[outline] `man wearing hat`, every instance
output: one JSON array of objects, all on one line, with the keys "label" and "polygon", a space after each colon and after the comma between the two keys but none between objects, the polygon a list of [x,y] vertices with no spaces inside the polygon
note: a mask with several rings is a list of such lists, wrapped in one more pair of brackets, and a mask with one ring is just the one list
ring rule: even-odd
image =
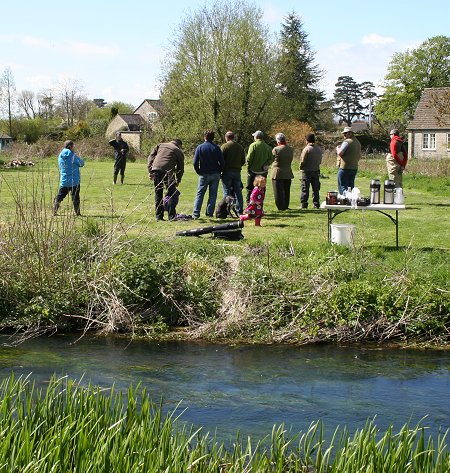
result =
[{"label": "man wearing hat", "polygon": [[257,175],[261,175],[267,178],[268,170],[274,159],[271,148],[263,139],[263,131],[258,130],[251,135],[254,137],[254,142],[249,147],[247,155],[248,176],[247,177],[247,204],[250,200],[250,196],[254,186],[254,180]]},{"label": "man wearing hat", "polygon": [[169,220],[175,219],[176,215],[176,206],[178,199],[178,194],[177,187],[181,181],[184,171],[184,155],[181,149],[182,143],[180,139],[175,139],[169,142],[160,143],[154,147],[149,156],[147,166],[150,180],[153,180],[155,188],[155,209],[156,219],[160,221],[164,220],[164,199],[163,195],[165,187],[167,190],[166,208]]},{"label": "man wearing hat", "polygon": [[395,181],[395,187],[400,188],[402,187],[402,182],[403,172],[406,166],[408,160],[406,147],[401,137],[398,129],[392,129],[390,132],[391,143],[390,141],[390,153],[387,154],[386,158],[386,162],[389,179]]},{"label": "man wearing hat", "polygon": [[339,167],[338,172],[338,183],[339,193],[342,194],[349,188],[353,189],[355,182],[355,177],[357,173],[358,163],[361,158],[361,145],[354,135],[351,127],[345,127],[343,130],[344,140],[342,144],[336,148],[338,159],[338,163]]},{"label": "man wearing hat", "polygon": [[126,141],[124,141],[120,132],[116,132],[116,139],[110,140],[109,143],[114,149],[115,158],[113,178],[113,184],[116,184],[119,171],[121,176],[121,184],[123,184],[126,165],[126,155],[129,151],[129,147]]}]

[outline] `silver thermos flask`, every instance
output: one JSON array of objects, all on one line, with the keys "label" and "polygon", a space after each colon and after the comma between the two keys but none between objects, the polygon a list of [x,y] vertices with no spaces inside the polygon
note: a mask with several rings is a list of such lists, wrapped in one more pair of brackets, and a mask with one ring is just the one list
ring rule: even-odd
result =
[{"label": "silver thermos flask", "polygon": [[394,203],[394,199],[395,183],[393,180],[386,180],[384,183],[384,203],[387,204],[392,204]]},{"label": "silver thermos flask", "polygon": [[373,204],[379,204],[380,202],[380,191],[381,185],[379,179],[375,179],[370,181],[370,203]]}]

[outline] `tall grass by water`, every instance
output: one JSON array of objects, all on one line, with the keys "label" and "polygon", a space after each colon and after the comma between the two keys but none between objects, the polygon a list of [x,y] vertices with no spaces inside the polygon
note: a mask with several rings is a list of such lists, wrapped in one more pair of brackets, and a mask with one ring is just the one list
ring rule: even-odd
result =
[{"label": "tall grass by water", "polygon": [[13,375],[3,381],[0,387],[0,430],[1,434],[0,455],[0,472],[34,472],[79,471],[84,473],[137,472],[202,472],[233,473],[320,472],[353,473],[357,472],[422,473],[444,473],[450,470],[450,457],[447,446],[447,431],[432,439],[420,425],[413,426],[405,425],[396,433],[391,427],[385,432],[379,432],[374,421],[369,421],[364,428],[351,433],[344,428],[337,428],[330,441],[324,440],[322,422],[313,422],[307,431],[294,434],[288,433],[283,426],[275,426],[265,439],[241,438],[237,432],[235,440],[227,444],[220,442],[209,434],[182,422],[182,413],[172,412],[164,414],[163,403],[153,404],[144,389],[130,387],[126,395],[111,389],[103,389],[65,378],[52,378],[46,388],[38,388],[27,378],[17,378]]}]

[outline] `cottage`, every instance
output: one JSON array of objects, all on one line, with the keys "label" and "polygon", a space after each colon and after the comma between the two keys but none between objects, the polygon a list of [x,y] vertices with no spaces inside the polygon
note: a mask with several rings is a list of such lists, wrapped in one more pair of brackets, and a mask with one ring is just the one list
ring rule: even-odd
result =
[{"label": "cottage", "polygon": [[160,117],[162,109],[162,101],[160,100],[145,99],[136,109],[133,113],[138,114],[148,123],[152,124]]},{"label": "cottage", "polygon": [[132,147],[138,151],[140,151],[140,143],[141,129],[145,126],[145,122],[141,116],[137,114],[117,114],[109,124],[105,134],[108,139],[112,139],[117,131],[120,131],[124,140]]},{"label": "cottage", "polygon": [[141,131],[146,127],[150,130],[154,125],[154,124],[159,117],[162,109],[162,102],[158,100],[145,99],[135,110],[132,114],[119,114],[115,116],[108,126],[105,134],[108,139],[112,139],[117,131],[120,131],[124,140],[131,146],[138,151],[140,151],[141,143]]},{"label": "cottage", "polygon": [[12,142],[12,138],[6,134],[2,133],[0,133],[0,151],[10,144]]},{"label": "cottage", "polygon": [[407,128],[408,134],[408,158],[446,158],[450,157],[450,87],[443,88],[425,88],[415,111],[414,118],[408,124]]}]

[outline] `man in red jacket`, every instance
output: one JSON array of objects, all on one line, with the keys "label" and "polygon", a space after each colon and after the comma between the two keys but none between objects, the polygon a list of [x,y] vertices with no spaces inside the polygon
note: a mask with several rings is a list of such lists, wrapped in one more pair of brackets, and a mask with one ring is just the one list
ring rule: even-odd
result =
[{"label": "man in red jacket", "polygon": [[406,147],[401,137],[398,129],[391,129],[390,134],[391,139],[390,146],[390,153],[387,154],[386,161],[387,169],[389,178],[395,182],[395,186],[399,188],[403,187],[402,183],[403,171],[404,171],[408,160]]}]

